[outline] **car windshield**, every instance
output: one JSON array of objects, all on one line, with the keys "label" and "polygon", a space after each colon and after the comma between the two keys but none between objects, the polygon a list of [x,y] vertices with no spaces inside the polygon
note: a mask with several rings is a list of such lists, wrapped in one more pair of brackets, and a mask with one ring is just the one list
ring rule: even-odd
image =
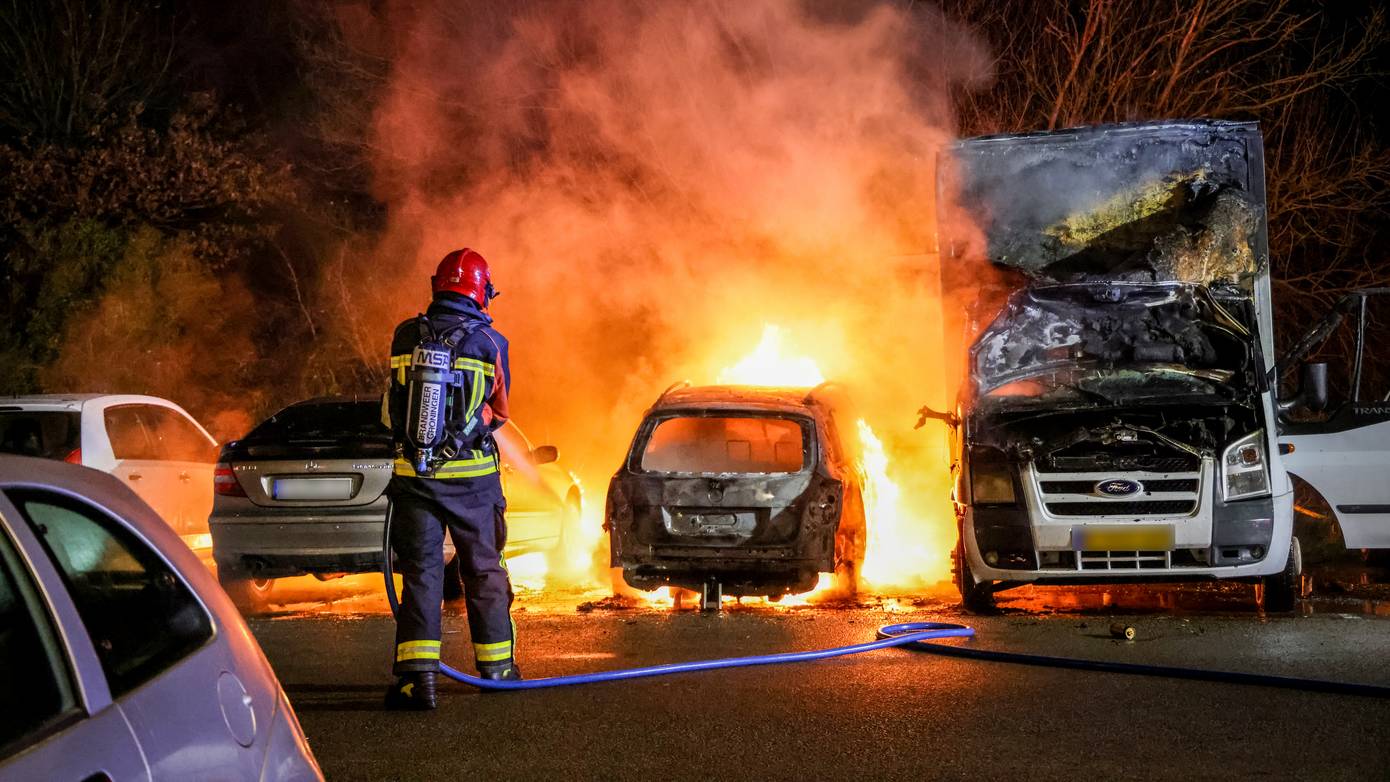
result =
[{"label": "car windshield", "polygon": [[360,402],[330,402],[297,404],[280,411],[252,430],[246,439],[285,442],[313,440],[372,439],[391,437],[389,431],[380,421],[380,404],[373,401]]},{"label": "car windshield", "polygon": [[80,413],[67,411],[12,410],[0,410],[0,452],[27,456],[62,459],[77,449],[80,444]]},{"label": "car windshield", "polygon": [[1180,397],[1210,396],[1229,397],[1231,393],[1228,384],[1233,373],[1228,370],[1194,370],[1181,366],[1158,364],[1143,364],[1120,369],[1091,366],[1065,367],[1016,379],[992,389],[985,394],[985,399],[1012,406],[1075,402],[1129,403]]},{"label": "car windshield", "polygon": [[662,419],[652,430],[642,451],[641,468],[645,472],[696,474],[725,473],[750,474],[789,473],[801,471],[806,463],[806,430],[802,422],[794,419],[768,416],[726,417],[684,416]]}]

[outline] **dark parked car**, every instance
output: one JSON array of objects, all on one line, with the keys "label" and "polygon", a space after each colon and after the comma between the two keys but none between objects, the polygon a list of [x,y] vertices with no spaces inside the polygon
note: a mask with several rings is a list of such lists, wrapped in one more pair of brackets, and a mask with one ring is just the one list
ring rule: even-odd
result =
[{"label": "dark parked car", "polygon": [[682,383],[664,393],[644,416],[625,462],[610,482],[605,525],[611,536],[612,566],[621,568],[625,582],[644,591],[666,585],[701,591],[705,608],[717,607],[720,594],[777,596],[814,589],[821,573],[835,572],[845,587],[852,588],[865,548],[865,519],[859,459],[847,436],[853,429],[842,396],[830,385],[811,390],[732,386],[690,387]]},{"label": "dark parked car", "polygon": [[[220,582],[244,610],[258,610],[271,598],[275,578],[313,574],[322,577],[380,570],[383,526],[387,505],[384,492],[393,471],[394,453],[390,432],[382,423],[379,397],[339,397],[314,399],[289,406],[264,421],[243,438],[225,445],[214,475],[214,505],[209,525]],[[502,478],[508,502],[509,539],[505,554],[510,557],[536,552],[560,552],[566,530],[580,518],[582,495],[576,479],[558,464],[558,451],[552,446],[533,447],[514,423],[509,423],[496,433],[503,464]]]},{"label": "dark parked car", "polygon": [[0,678],[0,780],[321,780],[320,772],[282,688],[241,616],[174,530],[115,476],[53,460],[0,455],[0,667],[6,672]]}]

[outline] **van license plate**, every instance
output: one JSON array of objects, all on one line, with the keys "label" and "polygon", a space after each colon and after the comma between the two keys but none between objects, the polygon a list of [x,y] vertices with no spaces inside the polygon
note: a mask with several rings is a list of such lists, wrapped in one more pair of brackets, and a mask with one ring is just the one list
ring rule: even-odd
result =
[{"label": "van license plate", "polygon": [[1173,550],[1175,538],[1174,529],[1171,525],[1144,525],[1137,524],[1121,526],[1096,526],[1073,528],[1073,543],[1076,550],[1107,551]]},{"label": "van license plate", "polygon": [[273,498],[277,500],[346,500],[352,498],[353,482],[350,477],[318,477],[314,478],[297,478],[275,479],[272,488]]}]

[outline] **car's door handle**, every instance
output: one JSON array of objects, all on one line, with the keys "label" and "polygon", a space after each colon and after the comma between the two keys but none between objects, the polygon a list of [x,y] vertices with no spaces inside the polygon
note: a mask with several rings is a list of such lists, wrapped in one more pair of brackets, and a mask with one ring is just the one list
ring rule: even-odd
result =
[{"label": "car's door handle", "polygon": [[133,481],[137,481],[142,479],[142,475],[137,473],[133,473],[128,476],[128,480]]},{"label": "car's door handle", "polygon": [[179,479],[184,482],[187,482],[191,480],[191,476],[186,472],[181,472],[179,475]]}]

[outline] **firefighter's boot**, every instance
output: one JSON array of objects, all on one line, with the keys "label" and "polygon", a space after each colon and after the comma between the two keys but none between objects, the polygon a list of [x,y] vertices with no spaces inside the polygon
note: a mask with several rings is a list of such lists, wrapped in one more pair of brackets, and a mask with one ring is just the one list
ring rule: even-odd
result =
[{"label": "firefighter's boot", "polygon": [[[481,678],[494,681],[518,681],[523,678],[518,666],[512,660],[508,660],[478,664],[479,674]],[[495,692],[496,690],[485,689],[484,692]]]},{"label": "firefighter's boot", "polygon": [[437,706],[436,688],[437,673],[433,671],[418,671],[404,674],[398,677],[397,681],[387,692],[385,702],[386,708],[392,710],[434,710]]}]

